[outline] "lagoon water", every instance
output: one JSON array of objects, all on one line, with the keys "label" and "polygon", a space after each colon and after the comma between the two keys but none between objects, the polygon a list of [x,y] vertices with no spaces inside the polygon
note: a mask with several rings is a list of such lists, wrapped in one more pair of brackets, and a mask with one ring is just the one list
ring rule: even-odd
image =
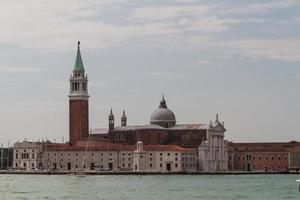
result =
[{"label": "lagoon water", "polygon": [[211,199],[250,200],[271,200],[300,199],[300,193],[298,189],[298,185],[295,180],[300,178],[298,175],[147,175],[143,176],[123,175],[102,175],[81,177],[77,176],[57,175],[0,175],[0,199],[63,199],[71,200],[82,199],[100,199],[107,200],[111,199],[118,200],[140,199],[159,200],[169,199],[190,200],[203,199],[207,200]]}]

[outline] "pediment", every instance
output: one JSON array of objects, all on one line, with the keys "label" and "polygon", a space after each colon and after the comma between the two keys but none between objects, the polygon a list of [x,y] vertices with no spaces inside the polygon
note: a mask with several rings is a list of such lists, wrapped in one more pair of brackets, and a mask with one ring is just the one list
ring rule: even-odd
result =
[{"label": "pediment", "polygon": [[219,123],[216,123],[213,127],[213,129],[217,131],[221,131],[225,132],[226,130],[226,129],[223,124]]}]

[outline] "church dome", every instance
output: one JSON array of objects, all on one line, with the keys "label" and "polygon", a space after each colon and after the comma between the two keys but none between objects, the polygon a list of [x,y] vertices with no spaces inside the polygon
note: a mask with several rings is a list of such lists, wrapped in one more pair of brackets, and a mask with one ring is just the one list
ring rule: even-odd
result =
[{"label": "church dome", "polygon": [[151,115],[150,123],[153,124],[157,124],[167,128],[175,125],[176,121],[175,115],[171,110],[167,108],[166,102],[163,96],[162,102],[161,100],[159,108],[153,111]]},{"label": "church dome", "polygon": [[150,121],[151,123],[156,122],[176,122],[175,118],[175,114],[170,110],[165,108],[160,108],[156,109],[156,110],[152,112],[151,117],[151,121]]}]

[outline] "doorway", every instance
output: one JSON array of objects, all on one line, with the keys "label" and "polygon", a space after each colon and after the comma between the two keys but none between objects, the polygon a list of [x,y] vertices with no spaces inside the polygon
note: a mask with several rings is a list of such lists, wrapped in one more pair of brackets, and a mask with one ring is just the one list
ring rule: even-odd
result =
[{"label": "doorway", "polygon": [[247,165],[247,171],[251,171],[251,166],[249,162]]},{"label": "doorway", "polygon": [[171,163],[166,163],[166,169],[167,171],[171,171]]},{"label": "doorway", "polygon": [[57,168],[57,163],[53,163],[53,169],[56,170]]},{"label": "doorway", "polygon": [[113,163],[109,163],[108,166],[109,170],[113,170]]},{"label": "doorway", "polygon": [[90,166],[90,170],[95,170],[95,163],[91,163]]},{"label": "doorway", "polygon": [[71,163],[67,163],[67,170],[71,170]]}]

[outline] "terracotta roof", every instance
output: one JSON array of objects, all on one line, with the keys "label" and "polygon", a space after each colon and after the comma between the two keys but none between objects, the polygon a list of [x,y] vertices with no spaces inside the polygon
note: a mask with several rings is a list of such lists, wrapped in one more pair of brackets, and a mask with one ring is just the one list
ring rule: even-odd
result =
[{"label": "terracotta roof", "polygon": [[288,152],[291,153],[300,153],[300,145],[295,146],[290,148],[288,148]]},{"label": "terracotta roof", "polygon": [[[86,151],[84,150],[93,151],[133,151],[137,148],[136,147],[135,145],[129,145],[117,144],[105,142],[95,142],[91,141],[88,145],[85,141],[80,143],[76,146],[72,146],[67,144],[57,144],[48,145],[47,150],[50,151]],[[181,146],[173,145],[144,145],[144,149],[147,151],[188,151],[192,150],[191,148],[179,147]]]},{"label": "terracotta roof", "polygon": [[239,152],[288,152],[289,150],[289,148],[293,148],[296,145],[300,145],[300,143],[296,142],[292,141],[294,142],[273,142],[255,143],[237,143],[229,142],[228,145],[230,151]]}]

